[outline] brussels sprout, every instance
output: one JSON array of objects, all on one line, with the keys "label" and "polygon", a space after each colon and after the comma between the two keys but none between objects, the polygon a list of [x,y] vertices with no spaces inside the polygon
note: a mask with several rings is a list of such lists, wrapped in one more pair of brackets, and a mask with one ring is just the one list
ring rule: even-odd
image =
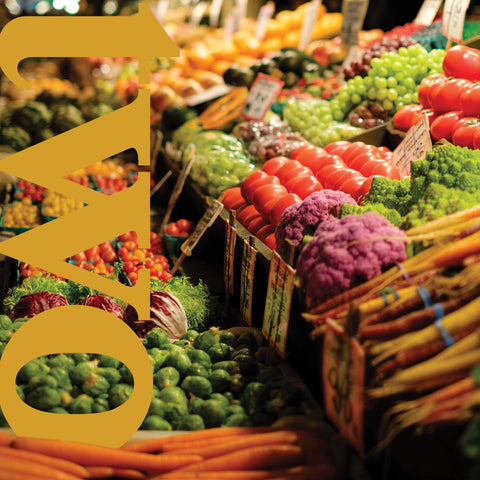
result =
[{"label": "brussels sprout", "polygon": [[69,374],[66,369],[59,367],[52,367],[50,373],[48,374],[55,378],[60,388],[69,391],[71,391],[72,387],[72,385]]},{"label": "brussels sprout", "polygon": [[69,392],[65,390],[59,389],[60,398],[62,407],[68,407],[73,401],[73,397]]},{"label": "brussels sprout", "polygon": [[145,336],[146,347],[149,348],[157,347],[158,348],[162,348],[170,344],[170,341],[167,332],[160,328],[156,327],[149,331]]},{"label": "brussels sprout", "polygon": [[37,388],[41,386],[47,386],[55,389],[58,387],[58,383],[56,379],[52,376],[48,374],[43,374],[36,376],[32,377],[28,383],[24,388],[24,393],[27,394],[31,392]]},{"label": "brussels sprout", "polygon": [[143,422],[140,429],[147,430],[158,430],[171,431],[172,427],[166,420],[161,417],[157,415],[148,415]]},{"label": "brussels sprout", "polygon": [[52,368],[59,367],[57,368],[62,368],[68,371],[69,371],[75,366],[75,362],[73,358],[71,356],[64,354],[59,354],[47,360],[47,364]]},{"label": "brussels sprout", "polygon": [[195,398],[189,402],[189,413],[192,414],[198,414],[202,405],[205,403],[205,400],[201,398]]},{"label": "brussels sprout", "polygon": [[188,368],[192,363],[187,353],[183,351],[176,350],[172,350],[166,358],[165,361],[165,365],[175,368],[179,373],[183,376]]},{"label": "brussels sprout", "polygon": [[90,375],[95,372],[96,366],[95,362],[89,361],[84,361],[79,363],[71,370],[70,375],[71,381],[75,384],[81,386]]},{"label": "brussels sprout", "polygon": [[202,417],[196,414],[192,414],[186,415],[181,419],[179,426],[179,430],[184,430],[188,431],[201,430],[205,428],[205,425]]},{"label": "brussels sprout", "polygon": [[94,399],[86,394],[81,394],[75,398],[70,405],[69,408],[70,413],[77,414],[89,414],[93,412]]},{"label": "brussels sprout", "polygon": [[182,418],[188,414],[188,409],[186,405],[179,403],[167,403],[165,409],[165,413],[164,417],[172,426],[175,430],[179,429],[179,426],[181,422]]},{"label": "brussels sprout", "polygon": [[210,399],[216,400],[221,403],[224,407],[228,407],[230,403],[230,400],[224,395],[220,393],[215,392],[210,395]]},{"label": "brussels sprout", "polygon": [[107,411],[111,410],[110,409],[109,403],[107,398],[104,398],[98,397],[94,399],[94,401],[92,409],[92,413],[99,413]]},{"label": "brussels sprout", "polygon": [[90,361],[90,355],[86,353],[72,353],[71,356],[72,357],[76,364],[83,362]]},{"label": "brussels sprout", "polygon": [[19,398],[23,401],[25,401],[25,395],[24,391],[22,387],[18,385],[16,385],[16,391]]},{"label": "brussels sprout", "polygon": [[181,388],[174,386],[170,387],[167,387],[161,390],[158,398],[162,399],[165,403],[172,403],[181,404],[187,406],[188,402],[185,392]]},{"label": "brussels sprout", "polygon": [[204,402],[200,407],[198,413],[202,418],[206,427],[209,428],[219,427],[224,421],[226,417],[225,411],[225,407],[222,403],[217,400],[209,399]]},{"label": "brussels sprout", "polygon": [[7,343],[10,339],[13,334],[13,332],[9,330],[6,330],[0,329],[0,342],[2,342]]},{"label": "brussels sprout", "polygon": [[159,416],[163,418],[165,414],[166,409],[166,405],[164,401],[158,398],[152,398],[149,409],[147,413],[147,417],[149,415],[155,415]]},{"label": "brussels sprout", "polygon": [[101,368],[97,368],[96,373],[97,373],[105,378],[108,382],[110,386],[111,386],[115,385],[121,381],[122,377],[121,378],[121,374],[116,368],[110,367],[104,367],[106,368],[99,367]]},{"label": "brussels sprout", "polygon": [[158,371],[163,365],[165,359],[169,353],[169,350],[163,349],[163,350],[155,347],[153,348],[149,348],[147,351],[148,355],[154,360],[154,373]]},{"label": "brussels sprout", "polygon": [[65,408],[61,407],[57,406],[59,407],[54,407],[48,411],[50,412],[48,413],[63,414],[69,414],[69,413]]},{"label": "brussels sprout", "polygon": [[11,319],[6,315],[0,315],[0,328],[3,329],[7,329],[11,327],[12,323]]},{"label": "brussels sprout", "polygon": [[154,385],[158,387],[160,390],[166,387],[176,386],[180,380],[180,374],[175,368],[171,367],[163,367],[154,375],[153,379]]},{"label": "brussels sprout", "polygon": [[95,357],[99,359],[98,365],[99,367],[110,368],[118,369],[122,364],[119,360],[113,357],[102,354],[99,354]]},{"label": "brussels sprout", "polygon": [[122,365],[119,370],[119,371],[121,375],[121,381],[126,384],[133,385],[134,381],[133,376],[131,372],[126,365]]},{"label": "brussels sprout", "polygon": [[252,423],[250,419],[246,414],[247,413],[236,413],[227,417],[223,424],[221,425],[228,427],[239,426],[243,427],[247,427],[252,425]]},{"label": "brussels sprout", "polygon": [[110,408],[115,408],[123,404],[131,395],[133,391],[133,386],[128,384],[120,383],[111,388],[109,391],[109,399],[108,397]]},{"label": "brussels sprout", "polygon": [[32,377],[47,373],[49,372],[50,368],[46,364],[44,360],[38,359],[33,359],[24,365],[19,371],[17,375],[17,382],[21,384],[27,384]]},{"label": "brussels sprout", "polygon": [[38,410],[47,411],[55,407],[60,406],[61,402],[59,391],[55,388],[48,386],[44,385],[36,388],[28,393],[25,398],[25,403]]},{"label": "brussels sprout", "polygon": [[198,376],[207,377],[209,374],[207,369],[202,364],[194,362],[188,368],[185,373],[185,377],[190,376]]},{"label": "brussels sprout", "polygon": [[106,378],[101,375],[94,373],[90,373],[88,377],[85,380],[82,385],[82,389],[84,393],[93,397],[96,397],[101,394],[106,392],[110,389],[110,385]]}]

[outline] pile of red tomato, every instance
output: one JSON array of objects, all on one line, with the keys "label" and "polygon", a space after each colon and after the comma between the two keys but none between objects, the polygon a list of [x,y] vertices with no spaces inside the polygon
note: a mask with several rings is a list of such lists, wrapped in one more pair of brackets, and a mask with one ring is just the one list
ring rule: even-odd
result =
[{"label": "pile of red tomato", "polygon": [[88,249],[72,256],[71,261],[77,266],[89,271],[111,277],[113,276],[114,268],[113,264],[117,261],[117,255],[111,242],[107,241],[101,244]]},{"label": "pile of red tomato", "polygon": [[162,280],[167,281],[173,277],[168,271],[169,267],[167,258],[163,255],[164,251],[159,236],[154,232],[150,232],[150,239],[151,247],[147,249],[138,248],[138,238],[136,232],[132,231],[118,237],[118,241],[122,243],[118,250],[118,255],[123,263],[123,269],[133,286],[136,284],[138,277],[138,271],[143,268],[150,269],[150,276]]},{"label": "pile of red tomato", "polygon": [[109,177],[95,176],[94,180],[96,187],[102,192],[106,194],[110,194],[124,190],[129,187],[127,180],[117,177]]},{"label": "pile of red tomato", "polygon": [[25,198],[29,198],[35,202],[42,202],[44,195],[45,188],[43,187],[22,179],[19,179],[16,186],[15,198],[19,200]]},{"label": "pile of red tomato", "polygon": [[385,147],[377,147],[358,142],[339,141],[330,144],[323,149],[312,145],[303,145],[294,151],[290,159],[280,156],[266,161],[262,170],[251,173],[240,186],[226,190],[222,201],[225,208],[236,211],[236,218],[251,233],[266,244],[270,248],[275,248],[274,232],[284,211],[290,206],[303,200],[312,193],[324,188],[343,191],[351,195],[355,200],[360,200],[369,189],[373,176],[379,175],[394,179],[400,179],[399,171],[391,164],[392,151]]},{"label": "pile of red tomato", "polygon": [[192,232],[194,227],[194,223],[189,220],[185,219],[180,219],[176,221],[169,222],[166,227],[165,233],[170,236],[177,237],[182,237],[187,238]]},{"label": "pile of red tomato", "polygon": [[406,131],[420,120],[422,115],[427,115],[429,120],[431,136],[436,141],[444,139],[456,145],[480,150],[480,51],[464,46],[458,45],[449,49],[444,58],[443,65],[444,74],[435,74],[425,78],[419,86],[418,96],[420,105],[408,105],[399,110],[393,118],[393,126],[400,130]]}]

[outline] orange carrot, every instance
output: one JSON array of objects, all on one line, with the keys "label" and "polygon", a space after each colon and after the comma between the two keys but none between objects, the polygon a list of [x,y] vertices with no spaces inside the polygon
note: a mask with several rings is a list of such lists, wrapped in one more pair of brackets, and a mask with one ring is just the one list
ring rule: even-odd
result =
[{"label": "orange carrot", "polygon": [[125,450],[110,448],[75,442],[58,440],[17,437],[11,445],[15,448],[41,453],[55,457],[65,459],[86,466],[109,466],[122,468],[164,472],[173,470],[201,460],[203,458],[195,455],[165,454],[167,455],[152,455],[134,452],[126,452]]},{"label": "orange carrot", "polygon": [[256,433],[264,433],[275,430],[271,427],[219,427],[196,431],[182,435],[178,435],[171,437],[163,437],[130,444],[122,447],[123,450],[127,450],[145,453],[151,453],[163,451],[164,445],[179,445],[188,442],[193,442],[202,439],[208,439],[238,435],[242,435]]},{"label": "orange carrot", "polygon": [[298,437],[294,432],[288,431],[278,431],[269,433],[253,435],[249,435],[235,439],[235,440],[215,445],[188,450],[188,453],[202,456],[205,459],[213,457],[217,457],[229,453],[246,448],[265,445],[284,445],[293,444],[298,441]]},{"label": "orange carrot", "polygon": [[112,467],[100,466],[89,466],[91,467],[86,467],[86,471],[87,470],[89,475],[88,478],[95,479],[106,478],[110,477],[114,475],[114,472]]},{"label": "orange carrot", "polygon": [[9,446],[11,443],[16,437],[17,436],[4,432],[0,432],[0,446]]},{"label": "orange carrot", "polygon": [[271,471],[261,470],[246,470],[232,471],[219,471],[197,472],[178,472],[166,474],[153,477],[151,480],[157,479],[192,480],[196,479],[197,480],[267,480],[271,478],[273,474]]},{"label": "orange carrot", "polygon": [[7,469],[2,466],[0,469],[0,480],[51,480],[50,476],[42,474],[41,475],[37,475],[32,472],[21,472],[14,470]]},{"label": "orange carrot", "polygon": [[88,473],[86,469],[80,465],[69,461],[33,452],[24,451],[6,447],[0,447],[0,455],[8,456],[10,458],[17,458],[21,460],[34,462],[40,464],[52,467],[78,477],[86,478],[88,477]]},{"label": "orange carrot", "polygon": [[28,475],[30,474],[39,476],[43,476],[52,480],[78,480],[82,477],[75,476],[58,469],[31,461],[25,461],[25,459],[15,458],[2,453],[0,456],[0,470],[5,470],[12,471]]},{"label": "orange carrot", "polygon": [[221,436],[213,438],[200,439],[196,441],[187,442],[183,443],[177,442],[167,443],[163,446],[161,451],[164,452],[182,451],[190,453],[190,449],[205,448],[215,446],[219,444],[228,443],[233,441],[237,441],[241,438],[251,438],[256,434],[250,434],[242,435],[234,434],[234,435],[223,437],[225,436]]},{"label": "orange carrot", "polygon": [[113,468],[113,473],[115,477],[118,477],[128,479],[144,479],[146,478],[145,474],[140,471],[132,469]]},{"label": "orange carrot", "polygon": [[219,471],[227,469],[232,470],[246,470],[284,468],[294,466],[302,463],[304,458],[302,450],[299,447],[290,445],[270,445],[268,446],[258,446],[250,448],[246,448],[230,453],[205,460],[183,467],[172,473],[170,478],[174,478],[177,473],[184,472]]}]

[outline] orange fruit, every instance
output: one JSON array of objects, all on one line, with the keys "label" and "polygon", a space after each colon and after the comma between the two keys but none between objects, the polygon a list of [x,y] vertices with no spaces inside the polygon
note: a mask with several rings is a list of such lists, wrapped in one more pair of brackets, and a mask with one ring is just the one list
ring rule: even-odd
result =
[{"label": "orange fruit", "polygon": [[231,62],[235,61],[238,54],[238,50],[232,41],[218,41],[211,52],[215,60],[228,60]]},{"label": "orange fruit", "polygon": [[222,60],[215,60],[211,67],[211,71],[220,76],[230,67],[232,63],[230,61]]},{"label": "orange fruit", "polygon": [[273,52],[279,50],[284,47],[283,46],[283,42],[281,37],[277,36],[269,38],[261,43],[261,51],[265,54],[269,52]]},{"label": "orange fruit", "polygon": [[240,54],[244,54],[253,56],[257,56],[259,52],[260,48],[260,41],[254,36],[250,33],[246,31],[237,31],[234,36],[234,41],[237,48]]},{"label": "orange fruit", "polygon": [[297,30],[293,30],[289,32],[285,35],[284,42],[284,46],[289,47],[298,47],[300,36],[300,32]]},{"label": "orange fruit", "polygon": [[276,36],[281,35],[284,33],[284,25],[281,23],[273,19],[270,19],[267,23],[265,38],[268,38]]},{"label": "orange fruit", "polygon": [[206,47],[202,46],[196,46],[187,53],[188,57],[190,63],[193,68],[198,68],[206,70],[209,70],[212,63],[213,63],[214,59],[212,54]]}]

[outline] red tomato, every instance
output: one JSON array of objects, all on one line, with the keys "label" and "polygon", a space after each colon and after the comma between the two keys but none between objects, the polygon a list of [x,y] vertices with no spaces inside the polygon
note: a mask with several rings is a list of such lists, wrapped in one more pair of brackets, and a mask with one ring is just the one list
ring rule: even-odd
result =
[{"label": "red tomato", "polygon": [[117,256],[113,250],[109,250],[102,253],[102,259],[106,262],[111,264],[115,262],[117,260]]},{"label": "red tomato", "polygon": [[274,233],[275,229],[275,227],[271,224],[269,224],[264,227],[258,230],[256,235],[258,239],[264,242],[267,237],[273,233]]},{"label": "red tomato", "polygon": [[260,170],[258,170],[249,174],[242,183],[241,188],[241,192],[242,196],[246,199],[245,194],[244,192],[248,189],[249,189],[250,184],[251,184],[260,178],[263,178],[269,175],[265,172]]},{"label": "red tomato", "polygon": [[460,96],[470,83],[468,80],[460,78],[454,78],[448,80],[440,86],[433,100],[432,98],[432,107],[435,113],[439,114],[451,111],[455,111],[460,109]]},{"label": "red tomato", "polygon": [[479,119],[476,117],[462,117],[453,125],[452,130],[452,135],[460,128],[468,124],[473,124]]},{"label": "red tomato", "polygon": [[354,159],[357,156],[368,151],[371,151],[374,147],[367,145],[363,142],[354,142],[347,148],[341,157],[346,166],[350,166],[350,164]]},{"label": "red tomato", "polygon": [[460,45],[456,45],[448,50],[445,55],[443,61],[443,70],[445,75],[475,81],[480,80],[480,53],[478,50],[468,47]]},{"label": "red tomato", "polygon": [[385,176],[382,169],[386,169],[387,162],[382,159],[371,159],[364,164],[360,170],[364,177],[368,177],[376,174],[377,175]]},{"label": "red tomato", "polygon": [[345,149],[351,144],[351,142],[344,140],[345,141],[341,141],[333,142],[324,147],[324,150],[328,152],[326,153],[333,154],[332,151],[338,149],[336,148],[341,147]]},{"label": "red tomato", "polygon": [[[179,231],[178,227],[175,222],[170,222],[167,226],[165,232],[167,235],[174,236],[178,236],[180,232]],[[129,248],[124,244],[126,246],[127,250]]]},{"label": "red tomato", "polygon": [[453,111],[438,116],[431,124],[431,135],[435,142],[443,138],[449,142],[453,141],[452,140],[452,130],[454,126],[457,122],[462,116],[462,111]]},{"label": "red tomato", "polygon": [[154,263],[152,259],[151,258],[147,258],[144,263],[146,268],[150,268],[149,269],[153,267]]},{"label": "red tomato", "polygon": [[261,216],[259,212],[253,205],[249,205],[238,214],[236,218],[243,226],[247,226],[249,223],[253,218]]},{"label": "red tomato", "polygon": [[270,201],[274,199],[278,199],[280,196],[288,193],[286,188],[282,185],[276,184],[272,184],[268,185],[265,185],[257,189],[254,195],[253,204],[261,214],[264,218],[268,218],[269,213],[270,209],[274,205],[267,205]]},{"label": "red tomato", "polygon": [[133,271],[136,271],[136,268],[133,262],[132,261],[128,261],[124,263],[123,268],[123,269],[127,274]]},{"label": "red tomato", "polygon": [[357,202],[360,203],[365,195],[369,192],[372,181],[374,177],[375,176],[371,176],[366,179],[362,185],[361,189],[357,192],[358,197]]},{"label": "red tomato", "polygon": [[119,257],[123,260],[124,260],[130,256],[130,255],[127,249],[123,246],[119,248],[118,253]]},{"label": "red tomato", "polygon": [[419,102],[423,108],[431,108],[432,106],[430,97],[430,93],[434,91],[431,89],[437,90],[448,78],[444,75],[437,73],[438,74],[433,74],[423,79],[418,89],[418,96]]},{"label": "red tomato", "polygon": [[364,176],[360,174],[356,175],[352,175],[348,178],[340,185],[339,190],[352,196],[356,201],[362,193],[362,187],[366,180]]},{"label": "red tomato", "polygon": [[345,168],[342,172],[336,172],[331,175],[331,181],[333,184],[333,188],[334,190],[338,190],[341,185],[345,182],[351,178],[355,178],[359,176],[361,176],[361,174],[355,170],[349,168]]},{"label": "red tomato", "polygon": [[463,91],[460,97],[460,108],[463,112],[463,116],[472,116],[470,117],[480,116],[480,83],[474,83],[467,88]]},{"label": "red tomato", "polygon": [[138,279],[138,275],[137,272],[133,272],[133,271],[128,274],[128,278],[129,278],[133,286],[134,285],[135,285]]},{"label": "red tomato", "polygon": [[276,175],[276,174],[281,167],[291,161],[286,157],[282,156],[278,156],[270,159],[265,162],[263,166],[262,170],[269,175]]},{"label": "red tomato", "polygon": [[294,152],[290,155],[290,159],[294,160],[298,158],[303,152],[310,150],[312,150],[312,151],[317,148],[313,145],[309,144],[305,144],[303,145],[302,145],[293,151]]},{"label": "red tomato", "polygon": [[222,202],[224,206],[227,210],[237,210],[241,206],[243,206],[246,202],[242,195],[240,187],[234,187],[224,191],[224,196]]},{"label": "red tomato", "polygon": [[185,232],[190,233],[193,229],[194,223],[189,220],[184,219],[180,219],[176,221],[176,224],[180,232]]},{"label": "red tomato", "polygon": [[251,183],[248,186],[244,191],[244,197],[249,203],[253,203],[254,193],[261,187],[267,185],[279,185],[280,181],[277,176],[269,175],[264,176],[266,177],[262,177]]},{"label": "red tomato", "polygon": [[291,161],[278,170],[277,174],[276,174],[282,185],[284,185],[291,179],[304,173],[312,173],[311,170],[304,166],[296,160],[291,160]]},{"label": "red tomato", "polygon": [[275,235],[276,234],[272,233],[265,238],[264,242],[266,246],[272,250],[275,250],[276,244]]},{"label": "red tomato", "polygon": [[476,149],[480,149],[480,130],[474,134],[473,148]]},{"label": "red tomato", "polygon": [[323,189],[322,184],[317,180],[315,176],[311,175],[297,177],[290,181],[286,186],[287,190],[291,193],[296,194],[303,200],[315,191],[319,191]]},{"label": "red tomato", "polygon": [[298,160],[302,165],[308,168],[313,172],[317,171],[320,167],[324,165],[325,160],[329,155],[327,152],[319,147],[315,147],[315,150],[309,150],[301,155]]},{"label": "red tomato", "polygon": [[407,132],[412,125],[412,121],[416,114],[420,113],[423,109],[422,105],[413,104],[411,105],[407,105],[403,107],[395,113],[392,120],[394,128],[402,131]]},{"label": "red tomato", "polygon": [[434,112],[435,111],[428,109],[426,109],[416,114],[412,120],[412,125],[416,125],[422,118],[423,116],[427,116],[428,121],[430,126],[431,125],[433,121],[437,118],[438,114]]},{"label": "red tomato", "polygon": [[91,259],[99,255],[100,251],[100,247],[98,245],[94,247],[88,249],[84,252],[86,256],[88,261],[89,261],[93,260]]},{"label": "red tomato", "polygon": [[266,221],[262,216],[254,218],[249,224],[248,223],[247,229],[252,235],[256,235],[259,229],[269,224],[268,223],[267,219]]},{"label": "red tomato", "polygon": [[347,167],[336,164],[332,165],[328,165],[318,171],[316,177],[321,183],[325,189],[334,189],[334,175],[338,176],[338,174],[342,173]]},{"label": "red tomato", "polygon": [[190,233],[186,231],[181,231],[178,236],[182,238],[188,238],[190,235]]},{"label": "red tomato", "polygon": [[473,149],[474,142],[474,138],[475,134],[479,131],[480,127],[480,121],[478,118],[474,118],[467,121],[462,124],[458,127],[457,126],[463,119],[459,120],[454,127],[454,131],[452,135],[452,140],[453,144],[463,147],[467,147]]},{"label": "red tomato", "polygon": [[364,175],[367,176],[363,170],[365,165],[369,162],[373,160],[374,161],[381,160],[381,159],[371,152],[366,152],[357,156],[356,156],[350,164],[350,168],[351,168],[358,171]]},{"label": "red tomato", "polygon": [[73,260],[77,262],[83,262],[87,260],[86,256],[84,252],[79,252],[81,253],[76,254],[71,257],[72,259]]},{"label": "red tomato", "polygon": [[301,198],[297,194],[293,193],[288,193],[290,194],[285,195],[277,200],[270,212],[269,217],[272,223],[275,227],[279,224],[281,216],[286,209],[291,206],[301,201]]}]

